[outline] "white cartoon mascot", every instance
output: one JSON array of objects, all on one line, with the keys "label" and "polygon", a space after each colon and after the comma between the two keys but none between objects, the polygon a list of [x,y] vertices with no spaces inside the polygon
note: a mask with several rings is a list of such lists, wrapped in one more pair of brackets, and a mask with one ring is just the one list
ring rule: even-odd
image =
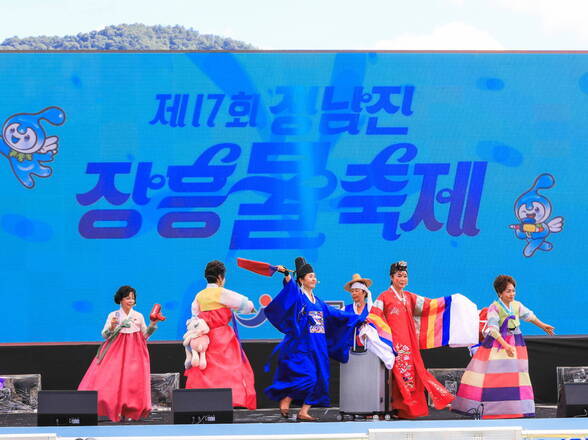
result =
[{"label": "white cartoon mascot", "polygon": [[27,188],[33,188],[35,184],[32,175],[43,178],[51,176],[52,168],[43,164],[52,161],[58,150],[58,136],[47,136],[44,128],[41,124],[42,119],[53,125],[62,125],[65,121],[65,114],[63,110],[57,107],[49,107],[35,114],[23,113],[12,115],[4,122],[0,136],[0,153],[8,159],[14,174],[21,184]]},{"label": "white cartoon mascot", "polygon": [[510,228],[514,230],[516,237],[528,242],[523,250],[524,257],[532,257],[537,250],[548,251],[552,250],[553,244],[547,241],[547,237],[552,233],[559,233],[563,228],[564,218],[560,216],[554,217],[549,220],[552,210],[551,202],[543,195],[539,193],[539,190],[549,189],[555,185],[555,178],[550,174],[541,174],[535,180],[533,186],[516,200],[514,206],[515,214],[519,221],[519,224],[509,225]]}]

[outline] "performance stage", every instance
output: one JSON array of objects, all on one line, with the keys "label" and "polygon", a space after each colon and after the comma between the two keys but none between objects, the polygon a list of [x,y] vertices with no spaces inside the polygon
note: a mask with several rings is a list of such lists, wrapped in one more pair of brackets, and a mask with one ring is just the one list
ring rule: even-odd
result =
[{"label": "performance stage", "polygon": [[[23,374],[41,374],[42,390],[75,390],[96,352],[99,343],[95,343],[29,344],[0,344],[0,375]],[[525,338],[529,353],[529,369],[537,404],[555,404],[557,400],[557,384],[556,370],[558,366],[585,366],[588,349],[588,337],[582,336],[529,336]],[[257,341],[243,341],[243,347],[251,363],[255,376],[258,408],[275,408],[276,404],[265,396],[262,390],[271,384],[272,374],[265,371],[264,367],[278,341],[274,340],[261,340]],[[149,342],[151,373],[165,373],[176,372],[180,374],[180,389],[186,385],[183,375],[184,350],[179,341]],[[434,349],[421,351],[427,368],[465,368],[470,358],[467,349],[442,347]],[[330,400],[333,406],[339,406],[339,363],[332,361],[331,366]]]},{"label": "performance stage", "polygon": [[[588,109],[588,53],[267,52],[23,53],[0,53],[4,70],[0,178],[3,211],[0,223],[4,331],[0,337],[0,375],[36,375],[36,391],[76,390],[98,349],[100,335],[118,287],[129,284],[136,290],[138,313],[160,303],[166,318],[148,344],[151,374],[173,374],[176,388],[185,388],[183,337],[196,293],[205,287],[204,269],[213,258],[225,263],[227,287],[249,297],[256,313],[236,313],[242,346],[253,368],[258,411],[235,411],[235,423],[228,425],[172,425],[172,413],[155,413],[139,423],[114,424],[104,421],[89,427],[37,427],[34,412],[0,414],[0,439],[31,440],[33,434],[49,433],[43,439],[179,439],[183,438],[392,439],[394,429],[407,439],[465,438],[457,429],[469,430],[469,438],[588,438],[588,419],[556,419],[554,406],[558,399],[557,367],[584,367],[574,382],[588,382],[586,307],[583,232],[588,178],[577,166],[587,161],[585,113]],[[300,423],[279,418],[275,403],[262,392],[274,379],[264,367],[283,332],[267,320],[282,281],[239,268],[237,257],[292,267],[297,256],[304,256],[322,282],[314,295],[337,307],[353,300],[343,286],[355,272],[371,279],[374,298],[390,286],[390,263],[407,260],[410,270],[409,292],[440,299],[459,291],[481,309],[496,298],[491,282],[501,273],[516,277],[517,298],[561,336],[544,337],[540,328],[523,323],[535,403],[544,406],[534,419],[484,421],[463,419],[444,410],[418,421],[337,421],[340,394],[339,363],[330,363],[330,410],[312,409],[322,422]],[[421,351],[426,368],[464,370],[471,359],[467,349],[444,347]],[[419,320],[419,332],[436,342],[435,330],[452,329],[432,320]],[[309,312],[313,334],[323,330],[323,317]],[[0,397],[14,395],[7,382]],[[456,391],[459,378],[446,387]]]},{"label": "performance stage", "polygon": [[[530,358],[530,372],[537,404],[536,419],[492,420],[475,420],[466,418],[446,410],[438,411],[433,409],[427,418],[414,421],[377,421],[360,417],[353,421],[349,415],[345,415],[344,421],[339,421],[339,368],[337,362],[331,365],[331,401],[334,406],[328,409],[314,408],[310,412],[321,421],[313,423],[299,423],[294,420],[281,418],[274,403],[265,397],[262,389],[271,382],[271,374],[262,370],[277,341],[250,341],[243,344],[255,372],[259,410],[234,410],[234,424],[174,425],[172,411],[154,412],[147,418],[139,422],[112,423],[106,419],[99,420],[98,426],[78,427],[36,427],[36,413],[0,414],[0,439],[36,440],[79,439],[137,440],[145,438],[156,440],[183,440],[200,438],[237,439],[270,439],[297,440],[322,439],[337,440],[360,439],[371,440],[399,438],[424,439],[428,440],[440,438],[462,439],[495,439],[588,438],[588,418],[556,418],[557,387],[556,380],[556,366],[584,365],[588,339],[584,336],[555,337],[526,337]],[[96,350],[96,343],[80,344],[7,344],[0,346],[1,374],[40,374],[43,390],[75,389]],[[149,343],[153,373],[181,372],[183,353],[180,343],[169,342]],[[470,358],[465,349],[441,348],[423,351],[426,366],[433,368],[463,368]],[[390,433],[382,434],[383,430],[402,430],[403,437],[392,437]],[[498,427],[510,427],[508,432],[501,431]],[[38,434],[55,435],[42,437],[30,437]],[[466,430],[457,434],[458,428]]]},{"label": "performance stage", "polygon": [[34,414],[3,416],[1,420],[4,427],[0,428],[0,439],[25,440],[33,439],[62,440],[84,439],[133,440],[143,439],[156,440],[227,439],[260,439],[303,440],[318,439],[340,440],[416,439],[541,439],[545,438],[575,439],[588,437],[588,418],[555,418],[555,406],[539,406],[536,419],[478,420],[462,418],[446,410],[433,412],[425,419],[414,421],[374,421],[370,419],[337,421],[338,407],[327,410],[313,410],[311,414],[321,417],[321,422],[303,423],[282,419],[276,410],[235,410],[235,424],[171,425],[171,413],[155,413],[144,421],[118,424],[101,421],[98,426],[71,427],[45,427],[23,426],[36,423]]}]

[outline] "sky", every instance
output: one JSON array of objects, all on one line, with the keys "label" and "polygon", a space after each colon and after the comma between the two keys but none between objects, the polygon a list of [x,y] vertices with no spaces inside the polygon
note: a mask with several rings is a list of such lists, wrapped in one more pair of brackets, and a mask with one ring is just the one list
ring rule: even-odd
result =
[{"label": "sky", "polygon": [[109,25],[140,23],[148,25],[180,25],[207,34],[214,34],[247,42],[261,49],[276,50],[588,50],[588,1],[584,0],[300,0],[293,1],[275,0],[48,0],[0,0],[0,41],[13,36],[23,37],[44,35],[61,36],[100,30]]}]

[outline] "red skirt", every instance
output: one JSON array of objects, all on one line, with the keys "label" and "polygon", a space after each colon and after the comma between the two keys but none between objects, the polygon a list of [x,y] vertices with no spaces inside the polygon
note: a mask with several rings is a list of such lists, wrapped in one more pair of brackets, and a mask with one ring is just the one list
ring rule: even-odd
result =
[{"label": "red skirt", "polygon": [[[98,415],[107,417],[112,421],[117,422],[124,418],[138,420],[147,416],[151,410],[150,369],[149,355],[145,338],[141,331],[132,333],[121,333],[117,336],[100,362],[95,357],[79,385],[78,390],[94,390],[98,392]],[[106,348],[102,346],[101,353]]]},{"label": "red skirt", "polygon": [[[184,372],[187,379],[186,388],[232,388],[233,407],[243,407],[252,410],[256,409],[256,392],[254,386],[254,375],[250,364],[232,328],[225,324],[211,329],[209,333],[210,343],[206,352],[207,365],[205,369],[201,370],[197,367],[193,367]],[[210,319],[206,314],[211,312],[200,313]]]}]

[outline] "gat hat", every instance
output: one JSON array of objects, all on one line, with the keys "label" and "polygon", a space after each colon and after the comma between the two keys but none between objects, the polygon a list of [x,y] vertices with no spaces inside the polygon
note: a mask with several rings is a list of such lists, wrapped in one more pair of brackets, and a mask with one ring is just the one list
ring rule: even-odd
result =
[{"label": "gat hat", "polygon": [[304,278],[307,274],[315,272],[311,265],[307,263],[303,257],[298,257],[295,259],[295,263],[297,278]]},{"label": "gat hat", "polygon": [[407,262],[403,261],[399,261],[394,263],[390,266],[390,275],[394,275],[394,273],[402,271],[408,271],[408,267]]},{"label": "gat hat", "polygon": [[362,278],[361,275],[357,273],[353,275],[351,280],[344,284],[344,290],[351,292],[352,286],[355,283],[361,283],[365,285],[366,287],[367,288],[363,290],[367,290],[372,284],[372,279]]}]

